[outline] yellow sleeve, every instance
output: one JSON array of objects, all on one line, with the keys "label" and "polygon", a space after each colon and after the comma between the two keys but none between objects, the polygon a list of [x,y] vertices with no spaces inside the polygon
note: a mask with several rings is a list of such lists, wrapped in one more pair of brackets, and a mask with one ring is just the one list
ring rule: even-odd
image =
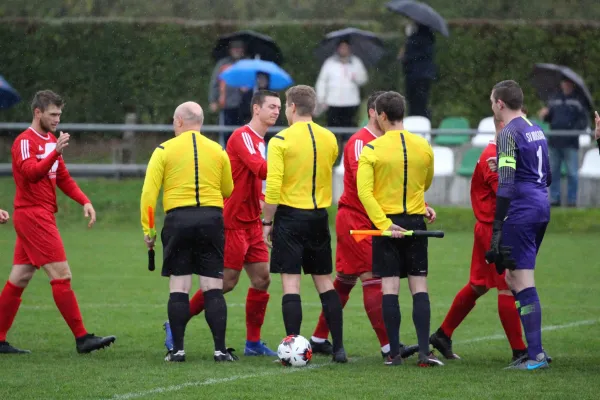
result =
[{"label": "yellow sleeve", "polygon": [[284,138],[276,134],[269,142],[267,156],[267,174],[266,185],[265,202],[269,204],[279,204],[284,173]]},{"label": "yellow sleeve", "polygon": [[221,181],[221,188],[222,195],[225,199],[230,196],[234,188],[234,184],[232,176],[232,172],[230,160],[225,150],[223,150],[222,153],[223,161],[223,165]]},{"label": "yellow sleeve", "polygon": [[155,214],[156,203],[162,185],[164,173],[164,165],[165,149],[159,146],[159,147],[155,149],[148,164],[141,196],[141,222],[144,234],[148,236],[150,232],[148,207],[152,207],[152,213]]},{"label": "yellow sleeve", "polygon": [[365,208],[370,219],[379,230],[386,230],[392,225],[392,221],[388,218],[374,196],[374,168],[376,161],[376,156],[370,147],[366,146],[363,149],[358,162],[357,179],[357,187],[359,199]]},{"label": "yellow sleeve", "polygon": [[339,148],[337,140],[337,139],[334,135],[333,144],[335,147],[334,146],[334,151],[332,163],[333,165],[336,162],[339,154]]},{"label": "yellow sleeve", "polygon": [[430,164],[428,168],[427,173],[424,190],[426,191],[430,188],[434,174],[434,157],[433,152],[431,146],[428,146],[428,155],[430,159]]}]

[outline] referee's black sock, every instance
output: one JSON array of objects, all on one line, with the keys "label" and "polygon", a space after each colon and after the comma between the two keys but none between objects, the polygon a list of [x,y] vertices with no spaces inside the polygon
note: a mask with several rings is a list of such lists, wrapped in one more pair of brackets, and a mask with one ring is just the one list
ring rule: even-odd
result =
[{"label": "referee's black sock", "polygon": [[320,294],[323,312],[324,315],[331,333],[333,344],[333,351],[335,352],[343,347],[343,314],[341,302],[338,293],[334,289]]},{"label": "referee's black sock", "polygon": [[430,300],[427,292],[420,292],[413,295],[413,320],[416,330],[419,348],[419,353],[424,356],[429,355],[430,315]]},{"label": "referee's black sock", "polygon": [[184,349],[184,336],[187,323],[190,318],[189,297],[189,293],[178,292],[174,292],[170,294],[168,305],[168,317],[171,329],[173,340],[173,354]]},{"label": "referee's black sock", "polygon": [[204,292],[205,310],[205,317],[213,336],[215,351],[226,352],[225,338],[227,321],[227,308],[222,289],[212,289]]},{"label": "referee's black sock", "polygon": [[398,298],[398,295],[388,294],[384,294],[382,297],[382,310],[384,322],[389,340],[390,348],[389,356],[393,358],[397,356],[400,352],[400,340],[399,335],[401,316]]},{"label": "referee's black sock", "polygon": [[302,321],[302,312],[301,299],[299,294],[285,294],[282,299],[282,308],[284,323],[286,331],[286,335],[299,335]]}]

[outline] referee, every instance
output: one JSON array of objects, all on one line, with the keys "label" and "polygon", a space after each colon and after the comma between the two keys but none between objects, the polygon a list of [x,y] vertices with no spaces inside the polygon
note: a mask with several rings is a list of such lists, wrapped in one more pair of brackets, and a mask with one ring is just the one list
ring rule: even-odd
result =
[{"label": "referee", "polygon": [[424,138],[404,130],[405,98],[397,92],[386,92],[377,98],[375,105],[379,127],[385,134],[365,145],[360,157],[357,174],[357,187],[359,197],[376,229],[393,231],[393,239],[382,237],[373,237],[373,274],[381,277],[383,296],[382,302],[383,316],[390,345],[390,352],[384,363],[388,365],[401,365],[399,331],[401,318],[398,298],[400,278],[408,277],[409,287],[413,297],[413,320],[417,333],[419,349],[419,366],[444,365],[429,352],[430,306],[426,279],[428,271],[427,237],[403,237],[402,230],[426,230],[424,219],[426,212],[424,194],[431,184],[434,171],[434,161],[432,148]]},{"label": "referee", "polygon": [[168,316],[174,343],[173,350],[168,352],[165,361],[185,362],[184,340],[185,328],[190,317],[189,294],[192,283],[192,274],[200,275],[200,287],[204,293],[206,311],[205,316],[213,336],[215,349],[214,354],[215,361],[233,361],[237,359],[225,345],[227,309],[223,293],[224,244],[223,199],[232,193],[233,185],[230,162],[226,153],[219,144],[203,136],[200,132],[204,117],[202,108],[197,103],[186,102],[176,108],[173,118],[174,138],[163,143],[156,148],[149,162],[141,197],[141,220],[147,246],[152,249],[155,239],[149,237],[148,208],[154,210],[160,190],[164,184],[163,205],[166,213],[161,238],[164,250],[162,276],[170,277],[170,295],[168,303]]},{"label": "referee", "polygon": [[266,242],[272,237],[272,247],[270,273],[280,273],[283,285],[282,312],[287,335],[299,335],[302,319],[300,292],[301,273],[310,274],[320,295],[324,315],[332,335],[334,362],[345,363],[347,358],[343,345],[343,315],[341,303],[332,281],[332,252],[327,209],[332,203],[332,169],[338,155],[338,143],[333,133],[313,122],[312,117],[316,103],[316,95],[313,88],[303,85],[290,87],[286,93],[286,114],[290,127],[277,134],[269,141],[265,204],[263,211],[263,235]]}]

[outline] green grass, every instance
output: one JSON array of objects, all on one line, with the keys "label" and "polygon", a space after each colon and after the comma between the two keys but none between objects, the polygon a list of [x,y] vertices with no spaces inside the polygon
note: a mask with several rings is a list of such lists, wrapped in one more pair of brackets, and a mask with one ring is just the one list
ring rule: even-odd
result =
[{"label": "green grass", "polygon": [[[313,398],[334,399],[376,399],[397,397],[439,399],[504,399],[516,397],[562,399],[568,394],[575,399],[592,399],[598,397],[600,301],[600,274],[593,252],[598,238],[584,233],[566,234],[549,233],[545,240],[538,261],[537,284],[544,311],[544,348],[555,358],[550,370],[523,373],[502,370],[512,356],[498,320],[495,293],[486,295],[455,334],[455,351],[463,357],[462,361],[447,362],[444,368],[423,370],[416,367],[413,360],[398,368],[383,367],[378,344],[364,311],[360,286],[356,287],[344,311],[346,349],[352,362],[346,365],[331,365],[328,358],[315,356],[311,368],[286,369],[268,359],[241,357],[238,363],[223,365],[212,362],[212,341],[203,314],[190,322],[186,336],[187,363],[173,366],[164,362],[163,332],[160,326],[166,317],[168,281],[156,272],[148,273],[146,252],[137,223],[137,201],[127,196],[140,188],[140,181],[121,183],[82,182],[101,212],[98,226],[88,231],[78,206],[62,207],[59,223],[74,276],[73,283],[88,330],[101,335],[114,334],[119,338],[110,349],[87,355],[77,355],[72,336],[54,305],[47,277],[40,271],[25,292],[22,305],[8,338],[15,345],[33,350],[31,355],[0,357],[0,399],[98,399],[107,398],[188,399],[206,398],[245,399]],[[467,282],[472,242],[471,233],[449,230],[445,239],[430,241],[430,293],[432,305],[432,330],[439,326],[455,294]],[[235,290],[227,295],[228,311],[227,344],[242,353],[245,336],[244,302],[249,280],[244,276]],[[285,334],[281,313],[281,282],[277,274],[272,279],[271,296],[263,330],[263,339],[274,349]],[[319,299],[308,277],[302,283],[303,316],[302,334],[307,337],[312,334],[320,309]],[[411,318],[411,302],[406,284],[403,280],[400,298],[403,321],[400,335],[404,342],[414,343],[416,339]],[[0,260],[5,276],[9,274],[15,235],[11,225],[0,226]],[[440,213],[440,225],[445,214],[463,212],[449,209]],[[3,190],[0,199],[4,202],[7,190]],[[128,217],[123,221],[116,221],[118,215]]]}]

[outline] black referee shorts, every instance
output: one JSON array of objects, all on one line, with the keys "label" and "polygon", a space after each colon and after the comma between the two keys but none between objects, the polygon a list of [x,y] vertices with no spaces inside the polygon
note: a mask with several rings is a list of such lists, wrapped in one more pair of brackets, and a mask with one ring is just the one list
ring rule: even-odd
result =
[{"label": "black referee shorts", "polygon": [[274,224],[271,237],[272,241],[272,248],[270,266],[271,273],[299,274],[322,275],[328,275],[332,273],[333,266],[328,214],[326,209],[306,210],[279,205],[275,215]]},{"label": "black referee shorts", "polygon": [[[380,277],[395,277],[406,278],[408,275],[413,276],[427,276],[428,272],[428,239],[425,237],[406,237],[399,239],[383,237],[373,237],[372,246],[373,274]],[[427,230],[423,215],[395,214],[397,215],[387,215],[395,224],[407,230]]]},{"label": "black referee shorts", "polygon": [[161,233],[161,238],[164,250],[163,259],[162,276],[180,276],[194,274],[214,278],[222,278],[224,265],[224,226],[222,209],[217,207],[183,207],[170,210],[165,217],[164,226]]}]

